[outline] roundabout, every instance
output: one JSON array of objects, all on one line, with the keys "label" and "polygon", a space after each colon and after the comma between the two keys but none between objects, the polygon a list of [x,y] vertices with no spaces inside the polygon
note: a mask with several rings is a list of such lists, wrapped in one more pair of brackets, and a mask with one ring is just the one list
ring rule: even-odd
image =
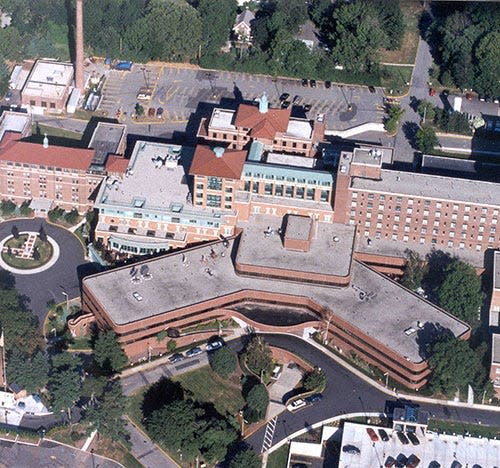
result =
[{"label": "roundabout", "polygon": [[[26,306],[38,317],[40,325],[44,321],[48,308],[48,303],[59,303],[65,300],[65,293],[71,298],[78,297],[80,293],[80,279],[87,274],[95,272],[91,264],[85,260],[85,252],[83,246],[75,235],[64,228],[50,224],[45,219],[37,218],[20,218],[13,220],[8,220],[0,223],[0,269],[9,272],[15,279],[15,286],[19,293],[23,295],[26,301]],[[3,249],[12,238],[14,225],[20,234],[26,234],[39,235],[42,225],[45,232],[53,254],[43,263],[28,269],[10,265],[5,260],[6,253]],[[40,262],[43,254],[40,250]],[[32,241],[31,246],[35,245]]]},{"label": "roundabout", "polygon": [[29,275],[45,271],[52,267],[58,260],[60,253],[59,246],[55,240],[48,235],[44,241],[38,233],[31,231],[25,231],[18,234],[17,239],[12,235],[1,240],[0,243],[0,267],[12,273],[23,275]]}]

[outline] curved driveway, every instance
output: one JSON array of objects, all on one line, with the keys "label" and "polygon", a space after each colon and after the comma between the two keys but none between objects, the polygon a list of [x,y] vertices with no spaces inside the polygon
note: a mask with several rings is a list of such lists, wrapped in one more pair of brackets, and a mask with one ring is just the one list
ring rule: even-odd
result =
[{"label": "curved driveway", "polygon": [[66,297],[62,294],[63,290],[72,298],[80,295],[79,278],[79,273],[86,263],[83,248],[76,236],[64,229],[48,223],[42,219],[37,218],[33,219],[21,219],[6,221],[0,224],[0,240],[11,235],[12,226],[16,225],[20,231],[38,231],[43,224],[46,233],[56,241],[60,248],[60,255],[56,263],[48,270],[30,275],[19,275],[13,274],[16,280],[16,289],[30,299],[28,306],[39,319],[42,325],[47,311],[47,303],[52,300],[58,303],[64,301]]},{"label": "curved driveway", "polygon": [[[361,412],[385,412],[387,403],[395,399],[373,387],[355,375],[317,349],[300,338],[288,335],[272,334],[263,334],[264,338],[269,344],[287,349],[311,363],[320,367],[326,373],[328,384],[321,401],[296,413],[284,412],[278,418],[273,439],[273,445],[297,431],[313,424],[332,417],[346,413]],[[451,407],[438,404],[425,404],[416,402],[418,406],[440,419],[472,423],[480,421],[485,424],[498,425],[499,413],[471,408]],[[265,430],[265,426],[245,440],[255,451],[260,452],[262,445]]]}]

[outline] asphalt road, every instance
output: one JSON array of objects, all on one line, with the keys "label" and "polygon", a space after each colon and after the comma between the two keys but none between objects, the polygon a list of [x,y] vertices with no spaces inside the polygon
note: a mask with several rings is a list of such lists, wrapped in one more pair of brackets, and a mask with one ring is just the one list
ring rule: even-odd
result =
[{"label": "asphalt road", "polygon": [[43,224],[46,233],[56,241],[60,248],[60,256],[56,263],[48,270],[30,275],[14,275],[16,282],[16,290],[30,299],[28,306],[39,319],[41,325],[47,313],[47,304],[50,300],[58,303],[64,301],[65,297],[62,292],[66,292],[70,298],[79,297],[80,293],[79,276],[85,273],[92,264],[86,262],[82,245],[73,234],[62,228],[49,224],[45,220],[37,218],[33,219],[22,219],[4,222],[0,224],[0,240],[10,235],[13,225],[17,226],[20,231],[38,231]]},{"label": "asphalt road", "polygon": [[[317,349],[299,338],[287,335],[271,334],[264,334],[265,340],[272,345],[284,348],[320,367],[326,373],[328,384],[321,401],[296,413],[284,412],[278,418],[273,439],[273,445],[297,431],[323,420],[346,413],[363,412],[385,412],[387,403],[396,401],[351,373]],[[498,425],[499,413],[469,408],[450,407],[438,404],[425,404],[415,403],[421,408],[430,412],[432,416],[441,419],[461,422],[474,423],[480,421],[484,424]],[[246,441],[254,450],[260,453],[262,446],[265,431],[265,427],[249,437]],[[241,342],[231,342],[230,347],[241,347]]]},{"label": "asphalt road", "polygon": [[89,452],[85,452],[68,446],[48,441],[42,441],[39,446],[1,440],[0,443],[0,466],[12,468],[36,468],[70,467],[70,466],[82,468],[118,468],[122,466],[119,463]]}]

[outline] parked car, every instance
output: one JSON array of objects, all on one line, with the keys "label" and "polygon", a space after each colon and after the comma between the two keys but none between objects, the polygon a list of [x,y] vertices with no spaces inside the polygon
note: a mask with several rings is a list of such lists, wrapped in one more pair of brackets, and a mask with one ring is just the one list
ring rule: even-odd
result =
[{"label": "parked car", "polygon": [[148,110],[148,117],[155,117],[156,113],[156,109],[154,107],[150,107]]},{"label": "parked car", "polygon": [[389,439],[387,432],[383,429],[378,429],[378,432],[381,440],[385,442],[387,442]]},{"label": "parked car", "polygon": [[290,101],[282,101],[281,104],[281,109],[287,109],[290,105]]},{"label": "parked car", "polygon": [[376,433],[374,429],[372,428],[366,428],[366,430],[370,438],[373,442],[378,442],[379,440],[379,438]]},{"label": "parked car", "polygon": [[297,399],[287,405],[287,410],[291,412],[294,412],[306,406],[306,401],[302,399]]},{"label": "parked car", "polygon": [[181,336],[180,331],[176,328],[169,328],[166,330],[168,338],[177,338]]},{"label": "parked car", "polygon": [[302,99],[303,98],[299,95],[295,95],[292,102],[294,105],[298,105]]},{"label": "parked car", "polygon": [[184,356],[180,353],[175,353],[168,358],[169,362],[173,364],[181,361],[184,360]]},{"label": "parked car", "polygon": [[220,340],[216,340],[209,342],[206,347],[207,352],[211,352],[221,348],[222,346],[223,348],[223,342]]},{"label": "parked car", "polygon": [[434,88],[430,88],[429,91],[429,96],[435,96],[436,94],[436,90]]},{"label": "parked car", "polygon": [[162,118],[164,111],[165,110],[161,107],[160,106],[157,110],[156,114],[157,118]]},{"label": "parked car", "polygon": [[9,90],[5,95],[5,99],[7,102],[11,99],[13,95],[12,91]]},{"label": "parked car", "polygon": [[309,112],[311,110],[311,106],[310,104],[306,104],[304,107],[304,111],[307,112]]},{"label": "parked car", "polygon": [[291,468],[309,468],[307,467],[309,466],[304,463],[295,463],[291,465]]},{"label": "parked car", "polygon": [[465,96],[468,101],[472,101],[473,99],[473,95],[470,93],[466,93]]},{"label": "parked car", "polygon": [[318,123],[319,122],[323,122],[325,117],[325,114],[321,113],[319,114],[318,114],[316,119]]},{"label": "parked car", "polygon": [[345,445],[342,447],[342,451],[353,455],[359,455],[361,452],[359,448],[353,445]]},{"label": "parked car", "polygon": [[186,352],[186,357],[188,357],[188,358],[196,356],[202,353],[203,352],[201,348],[199,347],[193,347]]},{"label": "parked car", "polygon": [[370,93],[376,93],[376,88],[373,86],[368,86],[368,89]]},{"label": "parked car", "polygon": [[413,453],[408,459],[406,466],[408,468],[415,468],[419,465],[421,460],[415,455]]},{"label": "parked car", "polygon": [[324,84],[325,84],[325,88],[327,89],[331,88],[331,81],[326,80]]},{"label": "parked car", "polygon": [[409,440],[408,439],[403,432],[399,431],[396,433],[399,440],[403,445],[407,445],[409,444]]},{"label": "parked car", "polygon": [[309,79],[309,84],[311,88],[316,88],[317,84],[316,85],[316,80],[312,79],[310,81]]},{"label": "parked car", "polygon": [[393,467],[396,463],[396,458],[395,460],[392,456],[388,456],[385,462],[384,467],[388,468]]},{"label": "parked car", "polygon": [[152,96],[152,90],[148,88],[140,88],[136,96],[137,100],[150,100]]},{"label": "parked car", "polygon": [[279,99],[281,100],[279,101],[284,101],[288,100],[288,99],[290,96],[290,94],[285,92],[286,93],[282,93]]},{"label": "parked car", "polygon": [[141,300],[142,302],[143,298],[138,292],[133,292],[133,294],[132,294],[135,299],[140,302]]},{"label": "parked car", "polygon": [[302,79],[301,83],[303,87],[307,87],[308,85],[308,80],[306,79]]},{"label": "parked car", "polygon": [[322,400],[322,394],[318,393],[316,393],[314,394],[309,396],[305,398],[306,403],[309,405],[311,405]]},{"label": "parked car", "polygon": [[419,439],[418,438],[415,433],[411,432],[407,432],[406,434],[408,438],[414,446],[415,445],[419,445],[420,443]]}]

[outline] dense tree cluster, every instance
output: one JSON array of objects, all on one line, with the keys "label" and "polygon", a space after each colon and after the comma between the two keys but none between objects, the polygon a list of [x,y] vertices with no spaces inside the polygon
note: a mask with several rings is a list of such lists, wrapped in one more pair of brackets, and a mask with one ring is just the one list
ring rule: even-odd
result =
[{"label": "dense tree cluster", "polygon": [[[344,2],[289,0],[274,0],[262,2],[255,11],[256,17],[252,24],[253,47],[234,47],[230,53],[222,53],[221,49],[229,40],[238,9],[237,0],[87,0],[84,3],[84,25],[86,46],[89,54],[141,61],[155,60],[176,61],[199,61],[203,66],[302,77],[330,79],[336,74],[357,73],[370,73],[359,80],[377,81],[377,50],[381,48],[399,48],[404,34],[405,24],[398,0]],[[24,57],[56,57],[68,60],[74,51],[74,3],[57,0],[0,0],[0,9],[12,15],[12,25],[0,31],[0,55],[10,60],[18,60]],[[309,20],[315,27],[322,47],[311,51],[297,37],[303,25]],[[2,70],[0,61],[0,89],[2,84]],[[345,71],[336,70],[335,65],[341,65]]]},{"label": "dense tree cluster", "polygon": [[213,370],[223,378],[226,379],[236,370],[237,362],[237,358],[235,353],[230,348],[226,347],[222,347],[214,352],[210,359],[210,364]]},{"label": "dense tree cluster", "polygon": [[500,84],[498,80],[500,73],[500,5],[495,3],[467,2],[445,2],[434,5],[435,14],[433,22],[428,32],[430,42],[435,45],[434,56],[441,69],[440,80],[446,86],[455,86],[465,89],[472,88],[481,93],[493,96],[500,96]]}]

